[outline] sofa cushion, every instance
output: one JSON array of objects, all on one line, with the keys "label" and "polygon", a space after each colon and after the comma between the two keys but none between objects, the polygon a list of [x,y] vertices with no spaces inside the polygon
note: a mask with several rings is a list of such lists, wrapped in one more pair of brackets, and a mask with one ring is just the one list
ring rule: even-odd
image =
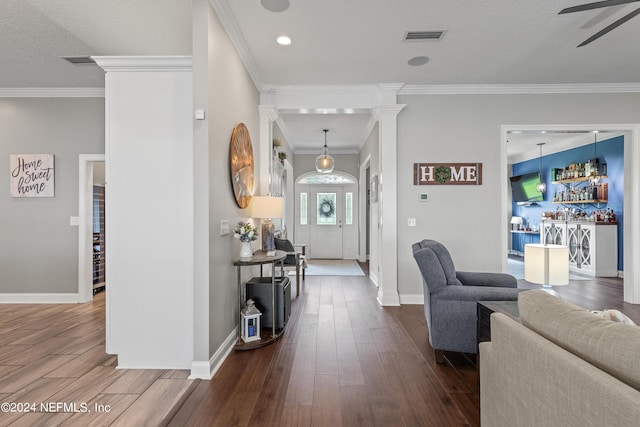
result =
[{"label": "sofa cushion", "polygon": [[601,318],[575,305],[540,290],[521,292],[518,299],[520,318],[524,325],[561,347],[608,373],[636,389],[640,389],[640,331],[638,327]]}]

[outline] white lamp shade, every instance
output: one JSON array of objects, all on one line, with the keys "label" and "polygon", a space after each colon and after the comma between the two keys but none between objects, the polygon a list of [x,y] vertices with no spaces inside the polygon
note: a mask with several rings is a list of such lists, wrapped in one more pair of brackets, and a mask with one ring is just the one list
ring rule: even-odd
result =
[{"label": "white lamp shade", "polygon": [[521,217],[516,216],[512,216],[511,220],[511,224],[522,224],[523,222],[523,218]]},{"label": "white lamp shade", "polygon": [[526,244],[524,250],[524,256],[525,280],[534,283],[550,286],[555,286],[568,285],[569,281],[569,247],[560,245]]},{"label": "white lamp shade", "polygon": [[269,219],[276,218],[282,218],[284,209],[284,200],[282,197],[262,196],[254,196],[251,198],[250,213],[250,217],[255,218]]}]

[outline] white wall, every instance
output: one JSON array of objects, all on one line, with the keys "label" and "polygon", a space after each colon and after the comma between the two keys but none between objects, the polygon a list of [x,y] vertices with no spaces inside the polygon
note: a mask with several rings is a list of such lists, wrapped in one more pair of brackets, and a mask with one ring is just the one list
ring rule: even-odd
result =
[{"label": "white wall", "polygon": [[[398,285],[400,294],[414,295],[423,293],[421,279],[411,252],[411,244],[425,238],[437,239],[448,247],[458,270],[500,271],[505,254],[501,253],[502,220],[506,213],[501,211],[501,125],[540,124],[598,124],[638,123],[640,115],[640,94],[541,94],[537,95],[402,95],[398,101],[408,105],[398,116]],[[413,186],[413,162],[483,162],[483,186]],[[420,192],[429,194],[429,202],[418,202]],[[417,218],[417,227],[406,227],[409,217]]]},{"label": "white wall", "polygon": [[[70,217],[78,215],[78,154],[104,153],[104,98],[0,98],[0,301],[67,302],[77,302],[78,284],[78,228],[70,225]],[[9,192],[9,154],[55,154],[55,198],[11,198]]]},{"label": "white wall", "polygon": [[192,147],[193,139],[191,58],[95,58],[106,71],[106,139],[107,257],[107,352],[118,354],[118,363],[120,368],[146,368],[183,369],[191,367],[193,352],[193,184]]}]

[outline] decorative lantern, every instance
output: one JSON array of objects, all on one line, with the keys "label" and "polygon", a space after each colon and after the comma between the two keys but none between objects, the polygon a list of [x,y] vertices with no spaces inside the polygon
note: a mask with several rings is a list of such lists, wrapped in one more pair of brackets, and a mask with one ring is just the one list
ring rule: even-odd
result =
[{"label": "decorative lantern", "polygon": [[261,329],[260,322],[260,318],[262,314],[255,306],[255,302],[251,299],[247,300],[245,308],[241,312],[242,321],[241,330],[241,336],[244,342],[259,341],[261,338],[260,333]]}]

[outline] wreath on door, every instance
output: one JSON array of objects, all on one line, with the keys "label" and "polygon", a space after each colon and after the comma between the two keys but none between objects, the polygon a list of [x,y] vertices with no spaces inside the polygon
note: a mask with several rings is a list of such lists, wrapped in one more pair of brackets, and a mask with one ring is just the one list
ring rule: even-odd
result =
[{"label": "wreath on door", "polygon": [[320,203],[318,210],[320,216],[327,218],[331,217],[334,215],[335,211],[335,206],[332,200],[330,199],[323,199]]}]

